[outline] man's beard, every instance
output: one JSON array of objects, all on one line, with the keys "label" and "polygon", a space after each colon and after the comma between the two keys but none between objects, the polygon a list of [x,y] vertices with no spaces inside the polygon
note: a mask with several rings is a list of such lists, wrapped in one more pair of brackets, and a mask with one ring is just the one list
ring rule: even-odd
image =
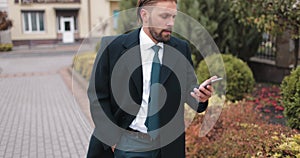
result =
[{"label": "man's beard", "polygon": [[164,29],[159,32],[159,33],[155,31],[155,28],[153,27],[149,27],[149,30],[152,37],[158,42],[168,42],[170,39],[171,35],[169,35],[163,36],[162,32],[163,33],[165,31],[171,31],[171,29]]}]

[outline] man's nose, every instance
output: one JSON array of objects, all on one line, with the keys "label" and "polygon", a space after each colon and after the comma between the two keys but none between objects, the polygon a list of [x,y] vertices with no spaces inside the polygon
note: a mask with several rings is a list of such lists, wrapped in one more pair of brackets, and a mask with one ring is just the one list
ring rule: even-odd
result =
[{"label": "man's nose", "polygon": [[174,17],[170,17],[167,22],[167,26],[169,26],[173,27],[175,22],[175,18]]}]

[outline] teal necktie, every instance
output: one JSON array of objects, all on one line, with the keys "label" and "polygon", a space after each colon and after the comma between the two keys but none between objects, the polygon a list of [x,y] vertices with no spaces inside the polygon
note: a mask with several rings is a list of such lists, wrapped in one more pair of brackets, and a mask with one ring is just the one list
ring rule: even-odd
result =
[{"label": "teal necktie", "polygon": [[158,112],[159,107],[158,103],[159,97],[159,89],[158,85],[154,86],[152,86],[153,84],[158,83],[159,83],[160,73],[161,66],[158,55],[158,52],[160,48],[160,46],[155,45],[151,48],[154,50],[155,54],[153,58],[152,65],[151,74],[151,78],[150,93],[148,107],[148,116],[145,123],[148,129],[148,132],[152,139],[153,139],[157,138],[158,134],[158,132],[157,131],[153,132],[153,130],[155,130],[159,128],[159,117],[157,112]]}]

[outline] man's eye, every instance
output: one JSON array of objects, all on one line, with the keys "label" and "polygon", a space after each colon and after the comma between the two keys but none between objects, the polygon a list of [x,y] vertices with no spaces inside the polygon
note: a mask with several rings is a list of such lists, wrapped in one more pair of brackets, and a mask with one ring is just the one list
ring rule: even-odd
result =
[{"label": "man's eye", "polygon": [[162,15],[160,16],[164,19],[166,19],[170,16],[166,15]]}]

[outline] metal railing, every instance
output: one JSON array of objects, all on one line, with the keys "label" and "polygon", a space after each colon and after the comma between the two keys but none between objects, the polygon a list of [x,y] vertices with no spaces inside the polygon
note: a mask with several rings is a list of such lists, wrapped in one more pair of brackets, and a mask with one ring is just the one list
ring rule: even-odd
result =
[{"label": "metal railing", "polygon": [[262,59],[275,60],[276,56],[276,38],[271,36],[267,34],[263,34],[263,40],[258,49],[258,51],[255,56]]}]

